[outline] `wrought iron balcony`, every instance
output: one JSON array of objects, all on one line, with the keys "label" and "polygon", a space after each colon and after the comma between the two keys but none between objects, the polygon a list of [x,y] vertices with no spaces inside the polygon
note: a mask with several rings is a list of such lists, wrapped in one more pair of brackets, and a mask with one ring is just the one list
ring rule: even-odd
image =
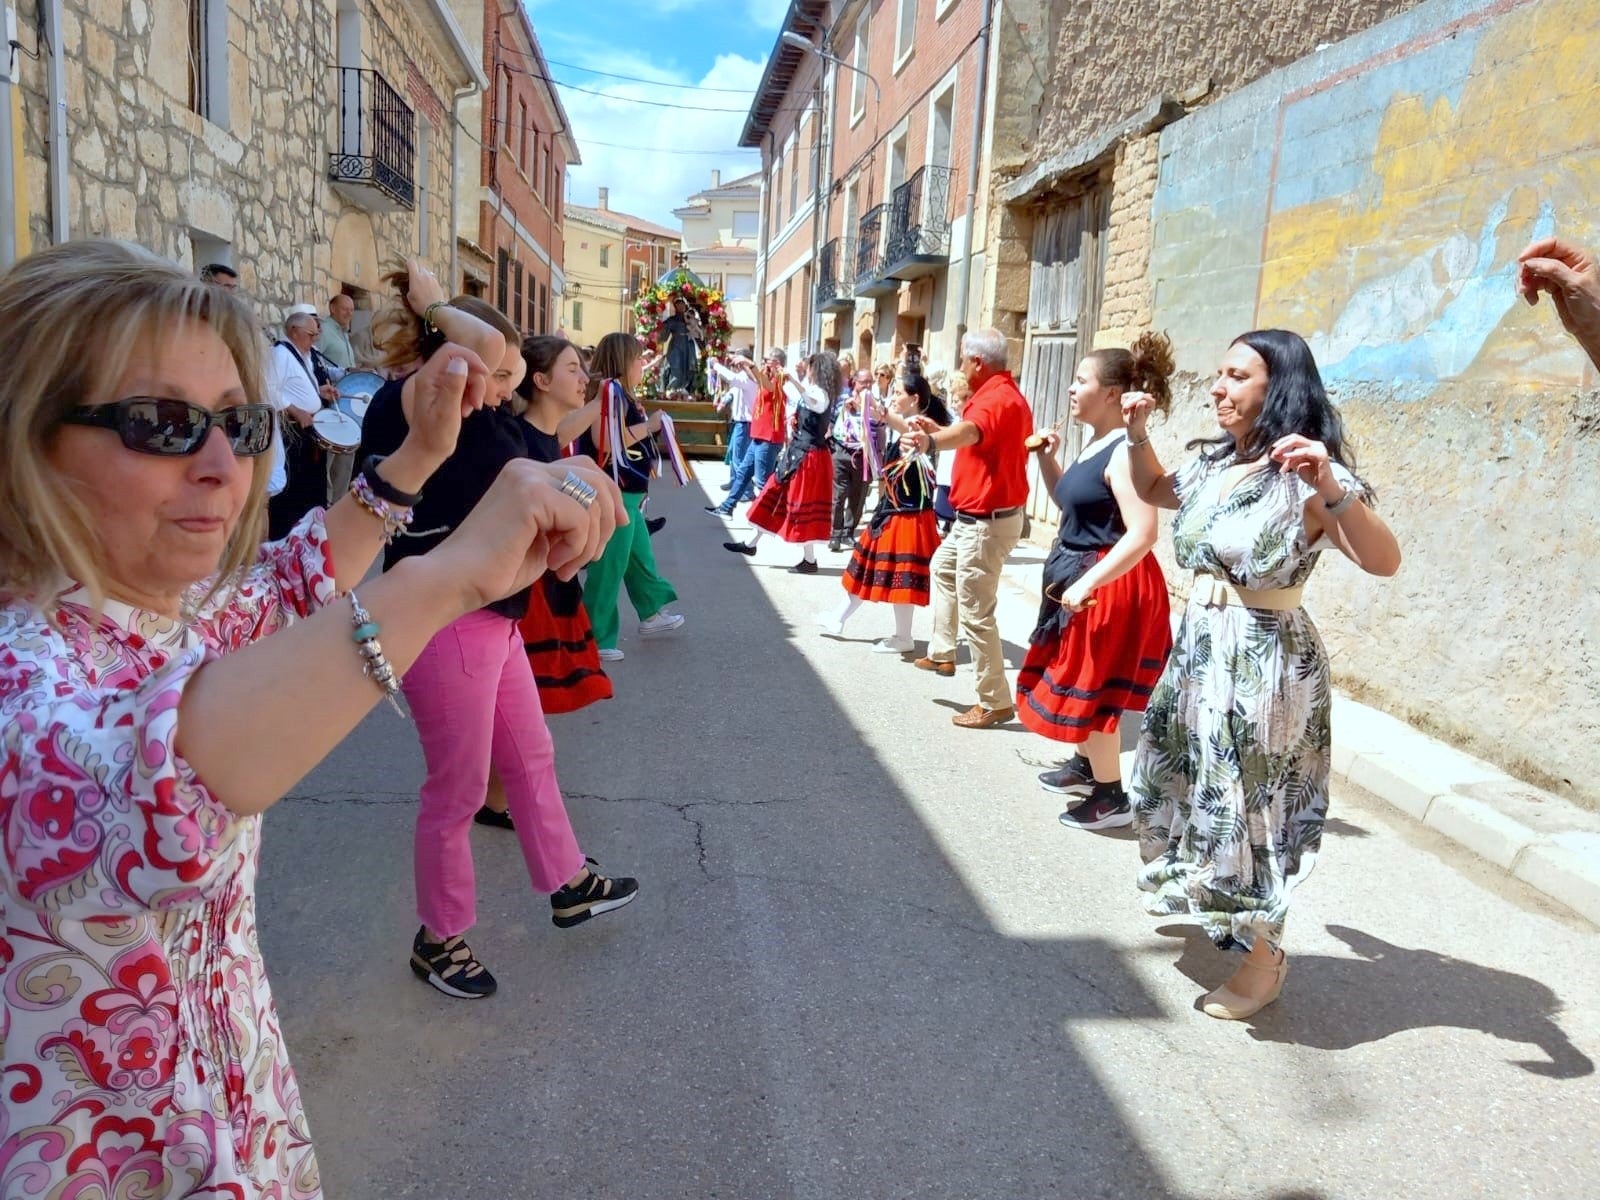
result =
[{"label": "wrought iron balcony", "polygon": [[832,313],[854,311],[855,299],[851,284],[855,242],[853,238],[835,238],[822,248],[816,292],[816,307],[819,312]]},{"label": "wrought iron balcony", "polygon": [[863,214],[859,226],[855,260],[854,294],[859,297],[876,297],[889,294],[897,290],[898,282],[886,277],[883,267],[883,221],[886,205],[880,203]]},{"label": "wrought iron balcony", "polygon": [[890,204],[890,218],[883,274],[899,280],[912,280],[932,274],[948,266],[951,234],[950,193],[953,168],[928,166],[918,170],[894,192]]},{"label": "wrought iron balcony", "polygon": [[415,114],[379,72],[362,68],[339,68],[339,124],[336,134],[338,148],[330,154],[329,176],[336,191],[357,205],[379,212],[413,208],[415,193]]}]

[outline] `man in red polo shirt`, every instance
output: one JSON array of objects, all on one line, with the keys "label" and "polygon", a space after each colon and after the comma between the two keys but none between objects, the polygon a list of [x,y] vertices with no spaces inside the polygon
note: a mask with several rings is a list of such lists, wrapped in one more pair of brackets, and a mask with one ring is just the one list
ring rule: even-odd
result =
[{"label": "man in red polo shirt", "polygon": [[955,726],[986,729],[1014,718],[1012,692],[1006,678],[1003,646],[996,622],[997,594],[1002,568],[1021,535],[1028,492],[1026,440],[1033,431],[1033,413],[1007,368],[1007,341],[997,329],[968,332],[962,340],[962,370],[973,390],[957,423],[941,429],[925,418],[919,418],[918,449],[962,450],[955,461],[949,500],[957,519],[931,562],[934,624],[927,657],[915,661],[917,668],[953,676],[958,627],[971,647],[977,679],[978,704],[953,718]]}]

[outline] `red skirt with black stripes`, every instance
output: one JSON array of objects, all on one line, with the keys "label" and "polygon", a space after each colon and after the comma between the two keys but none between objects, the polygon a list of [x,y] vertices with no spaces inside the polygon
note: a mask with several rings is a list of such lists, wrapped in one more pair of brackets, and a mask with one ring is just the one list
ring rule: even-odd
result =
[{"label": "red skirt with black stripes", "polygon": [[1154,555],[1148,553],[1131,571],[1092,593],[1096,604],[1072,615],[1055,638],[1030,645],[1019,675],[1016,695],[1018,715],[1025,727],[1052,740],[1081,744],[1090,733],[1114,731],[1122,712],[1143,712],[1172,647],[1169,601],[1165,578]]},{"label": "red skirt with black stripes", "polygon": [[519,625],[539,693],[541,707],[546,714],[573,712],[613,696],[612,682],[602,669],[589,617],[582,603],[582,585],[578,580],[564,581],[548,573],[531,590],[528,610]]},{"label": "red skirt with black stripes", "polygon": [[748,511],[747,518],[752,525],[791,543],[829,540],[832,528],[833,463],[830,453],[824,449],[811,449],[805,456],[796,472],[786,481],[780,481],[774,473]]},{"label": "red skirt with black stripes", "polygon": [[896,513],[888,517],[876,531],[870,526],[859,537],[842,580],[845,591],[865,601],[926,606],[930,603],[930,562],[941,541],[934,512],[929,509],[916,512]]}]

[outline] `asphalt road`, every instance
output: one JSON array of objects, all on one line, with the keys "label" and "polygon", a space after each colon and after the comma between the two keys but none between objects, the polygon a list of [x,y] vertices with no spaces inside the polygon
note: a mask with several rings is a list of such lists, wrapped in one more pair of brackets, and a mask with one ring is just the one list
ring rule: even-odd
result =
[{"label": "asphalt road", "polygon": [[[508,833],[475,828],[481,918],[471,942],[501,982],[489,1001],[451,1001],[416,980],[405,965],[415,926],[409,840],[422,759],[412,729],[382,707],[266,821],[260,933],[331,1200],[435,1198],[1075,1198],[1600,1197],[1600,932],[1363,794],[1337,791],[1321,862],[1297,895],[1288,933],[1291,969],[1283,1000],[1246,1024],[1219,1023],[1196,1012],[1196,998],[1231,968],[1193,928],[1145,916],[1132,883],[1137,857],[1128,829],[1102,836],[1063,830],[1057,802],[1033,783],[1053,748],[1019,727],[969,733],[948,720],[973,700],[970,671],[941,680],[868,648],[892,627],[888,613],[862,612],[844,641],[820,637],[811,618],[839,595],[839,555],[810,579],[785,573],[798,554],[768,540],[754,561],[725,553],[699,490],[658,486],[652,511],[670,516],[656,549],[689,621],[679,635],[641,644],[626,606],[616,701],[552,721],[571,814],[586,850],[642,884],[633,906],[573,931],[555,930]],[[1009,643],[1026,639],[1033,603],[1013,591],[1001,610]]]}]

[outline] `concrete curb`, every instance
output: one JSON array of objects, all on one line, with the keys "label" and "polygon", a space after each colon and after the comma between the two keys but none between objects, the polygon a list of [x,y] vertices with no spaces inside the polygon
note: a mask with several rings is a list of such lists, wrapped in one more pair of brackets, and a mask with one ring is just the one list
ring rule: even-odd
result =
[{"label": "concrete curb", "polygon": [[[1331,775],[1361,788],[1440,834],[1498,866],[1553,901],[1600,927],[1600,815],[1521,781],[1489,763],[1462,752],[1378,710],[1336,693],[1332,718]],[[1005,572],[1005,581],[1017,597],[1036,607],[1044,550],[1023,542]]]}]

